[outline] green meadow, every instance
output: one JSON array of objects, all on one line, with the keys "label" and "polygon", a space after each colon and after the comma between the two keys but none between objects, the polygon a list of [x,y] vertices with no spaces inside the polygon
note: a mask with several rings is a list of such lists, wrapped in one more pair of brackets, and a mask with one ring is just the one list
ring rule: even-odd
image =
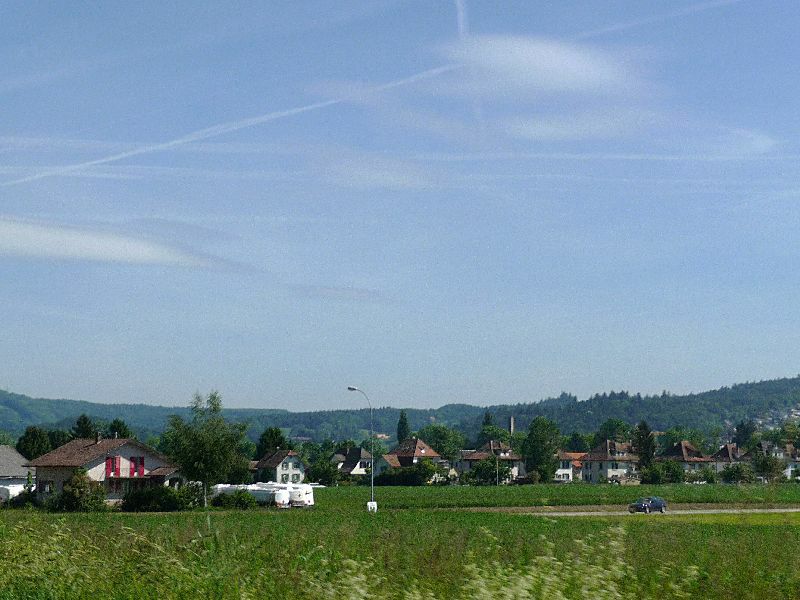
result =
[{"label": "green meadow", "polygon": [[[763,598],[800,598],[800,565],[794,555],[800,544],[800,514],[651,515],[563,518],[497,512],[491,513],[402,507],[415,492],[427,505],[455,504],[450,489],[464,492],[463,504],[474,506],[485,490],[480,488],[377,489],[380,512],[368,515],[364,508],[369,488],[319,489],[314,509],[188,512],[161,514],[128,514],[124,513],[56,514],[23,510],[0,510],[0,599],[111,598],[403,598],[407,599],[478,598]],[[539,486],[493,489],[507,501]],[[769,501],[785,501],[789,493],[775,487]],[[587,503],[596,503],[597,494],[586,492]],[[626,488],[608,488],[613,496]]]}]

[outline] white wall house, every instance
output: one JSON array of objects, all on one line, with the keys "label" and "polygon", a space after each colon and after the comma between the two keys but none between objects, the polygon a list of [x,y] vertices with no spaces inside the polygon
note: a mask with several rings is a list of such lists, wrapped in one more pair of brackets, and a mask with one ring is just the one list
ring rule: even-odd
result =
[{"label": "white wall house", "polygon": [[301,483],[305,478],[306,465],[295,451],[287,450],[279,450],[270,455],[264,457],[256,464],[256,480],[260,482],[295,483]]},{"label": "white wall house", "polygon": [[36,494],[42,499],[52,494],[61,492],[67,480],[79,469],[85,469],[90,479],[104,485],[108,500],[121,500],[129,490],[155,485],[181,486],[186,480],[167,458],[153,449],[134,439],[103,439],[99,437],[93,440],[82,438],[73,440],[54,450],[29,462],[27,466],[36,468]]},{"label": "white wall house", "polygon": [[553,478],[555,482],[570,482],[582,479],[583,459],[587,453],[583,452],[573,452],[559,451],[557,456],[558,460],[558,467]]},{"label": "white wall house", "polygon": [[496,460],[509,467],[510,471],[509,478],[504,482],[507,483],[519,477],[525,477],[526,471],[523,459],[506,444],[495,440],[491,440],[476,450],[461,450],[453,466],[459,477],[468,473],[477,462],[491,458]]},{"label": "white wall house", "polygon": [[582,474],[583,480],[592,483],[597,483],[615,481],[624,482],[634,479],[638,473],[638,457],[631,452],[631,444],[626,442],[618,442],[611,440],[607,440],[590,451],[582,461],[583,465]]}]

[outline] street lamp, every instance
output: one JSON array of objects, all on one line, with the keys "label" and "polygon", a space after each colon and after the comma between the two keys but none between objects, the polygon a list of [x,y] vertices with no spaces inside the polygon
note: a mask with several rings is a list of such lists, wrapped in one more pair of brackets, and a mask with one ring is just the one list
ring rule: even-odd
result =
[{"label": "street lamp", "polygon": [[373,409],[370,399],[364,391],[354,386],[348,386],[347,391],[358,392],[364,396],[368,404],[370,412],[370,436],[371,470],[371,500],[368,506],[368,512],[377,512],[377,506],[374,495],[374,471],[375,467],[374,444],[373,415]]}]

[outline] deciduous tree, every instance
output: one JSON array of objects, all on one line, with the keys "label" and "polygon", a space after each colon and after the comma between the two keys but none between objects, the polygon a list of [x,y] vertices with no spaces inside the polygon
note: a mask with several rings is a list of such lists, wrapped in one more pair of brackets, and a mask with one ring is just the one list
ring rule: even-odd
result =
[{"label": "deciduous tree", "polygon": [[43,429],[33,426],[29,426],[17,442],[16,447],[17,451],[27,459],[32,460],[51,451],[52,449],[47,433]]},{"label": "deciduous tree", "polygon": [[534,419],[530,425],[527,439],[523,449],[525,459],[528,472],[537,471],[540,481],[549,482],[553,480],[558,464],[557,454],[561,440],[561,436],[558,428],[555,423],[540,415]]}]

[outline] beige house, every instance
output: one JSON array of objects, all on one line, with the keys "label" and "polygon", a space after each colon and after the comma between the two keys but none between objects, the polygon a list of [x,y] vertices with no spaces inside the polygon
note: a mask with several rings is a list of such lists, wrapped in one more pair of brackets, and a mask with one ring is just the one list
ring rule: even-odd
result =
[{"label": "beige house", "polygon": [[582,475],[583,465],[582,460],[588,454],[585,452],[569,452],[560,450],[557,455],[558,463],[557,469],[554,475],[554,481],[560,483],[570,482],[582,479]]},{"label": "beige house", "polygon": [[633,481],[638,475],[638,456],[632,453],[630,442],[619,442],[611,440],[606,440],[582,458],[582,476],[583,480],[590,483],[613,482],[625,483]]},{"label": "beige house", "polygon": [[155,485],[166,485],[177,487],[184,483],[185,479],[180,473],[178,467],[171,464],[168,458],[137,440],[128,438],[116,439],[104,439],[99,437],[92,439],[79,438],[71,441],[56,449],[29,462],[26,466],[36,468],[36,491],[41,500],[63,490],[64,484],[78,469],[84,469],[91,480],[101,483],[105,487],[108,500],[121,500],[129,490]]},{"label": "beige house", "polygon": [[305,477],[306,466],[298,454],[291,450],[280,450],[270,455],[264,457],[256,464],[256,481],[261,482],[294,483],[301,483]]},{"label": "beige house", "polygon": [[353,447],[348,450],[343,461],[339,467],[339,471],[342,475],[349,476],[363,476],[368,474],[371,468],[372,462],[372,455],[365,449],[358,447]]}]

